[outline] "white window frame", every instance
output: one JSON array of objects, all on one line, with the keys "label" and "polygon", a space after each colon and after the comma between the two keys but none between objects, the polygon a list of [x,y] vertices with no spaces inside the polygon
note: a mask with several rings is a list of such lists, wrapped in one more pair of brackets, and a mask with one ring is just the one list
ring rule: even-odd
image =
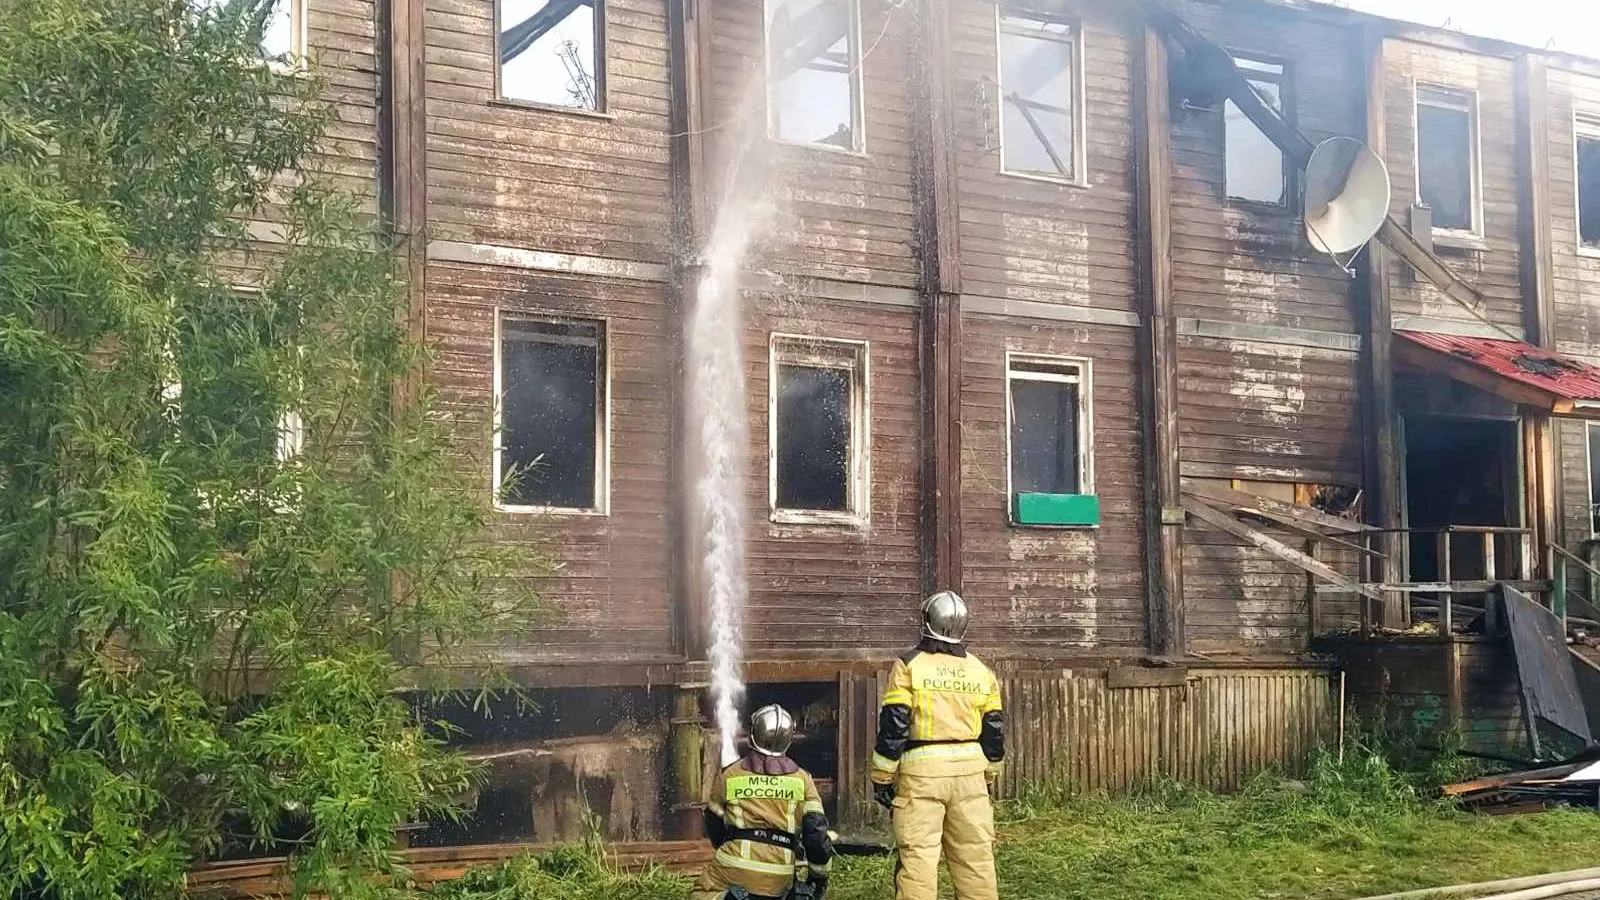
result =
[{"label": "white window frame", "polygon": [[[1600,113],[1584,113],[1575,111],[1573,117],[1573,158],[1575,233],[1575,242],[1578,256],[1600,259],[1600,247],[1587,246],[1583,242],[1581,227],[1582,201],[1578,148],[1579,140],[1591,140],[1600,142]],[[1596,197],[1595,202],[1600,203],[1600,197]]]},{"label": "white window frame", "polygon": [[[994,16],[995,78],[998,112],[997,120],[1000,174],[1009,177],[1081,188],[1091,187],[1088,172],[1088,127],[1087,123],[1084,50],[1085,46],[1084,31],[1080,19],[1047,12],[1021,4],[996,3]],[[1008,169],[1006,161],[1005,134],[1006,111],[1003,50],[1002,43],[1004,19],[1008,14],[1021,17],[1025,16],[1066,26],[1071,33],[1064,42],[1072,46],[1073,64],[1072,118],[1074,133],[1071,176],[1054,176],[1046,174]]]},{"label": "white window frame", "polygon": [[[496,307],[494,311],[493,344],[493,423],[490,490],[495,510],[506,513],[583,517],[588,516],[605,517],[610,515],[612,439],[611,419],[613,354],[611,336],[611,320],[604,318],[516,308]],[[501,491],[504,424],[503,321],[507,318],[535,323],[592,325],[598,328],[601,347],[596,359],[602,370],[596,379],[597,397],[594,505],[588,508],[508,503],[503,500]]]},{"label": "white window frame", "polygon": [[[1074,384],[1078,385],[1077,434],[1079,495],[1094,495],[1094,431],[1092,389],[1093,385],[1092,360],[1088,358],[1015,351],[1007,351],[1004,361],[1005,387],[1005,443],[1006,499],[1009,520],[1015,525],[1012,438],[1015,418],[1011,384],[1015,381],[1026,381]],[[1015,367],[1017,363],[1076,369],[1076,374],[1018,371]]]},{"label": "white window frame", "polygon": [[502,10],[503,0],[490,0],[492,11],[491,59],[493,67],[493,96],[496,103],[542,111],[610,119],[615,117],[609,110],[609,31],[607,19],[609,0],[593,0],[594,6],[596,51],[595,72],[596,108],[566,106],[507,96],[504,91],[503,64],[500,59],[500,37],[503,31]]},{"label": "white window frame", "polygon": [[[1477,90],[1418,81],[1413,83],[1413,101],[1412,110],[1415,199],[1418,204],[1424,203],[1421,193],[1420,110],[1423,105],[1467,113],[1469,130],[1468,145],[1468,168],[1470,181],[1473,227],[1469,230],[1433,226],[1433,235],[1447,245],[1451,240],[1481,243],[1485,234],[1481,134],[1480,96]],[[1424,94],[1432,94],[1431,102],[1425,102]],[[1447,98],[1455,98],[1454,104]]]},{"label": "white window frame", "polygon": [[786,139],[779,135],[779,112],[772,67],[773,57],[770,26],[772,0],[762,0],[763,75],[765,82],[765,95],[768,139],[784,145],[853,156],[867,156],[865,79],[864,74],[864,53],[861,43],[862,33],[861,0],[842,0],[849,5],[848,26],[849,30],[847,42],[850,49],[851,78],[850,86],[852,129],[852,147],[846,148],[824,143]]},{"label": "white window frame", "polygon": [[[871,396],[870,341],[774,332],[769,338],[768,399],[768,488],[770,520],[775,523],[788,524],[865,526],[870,520],[871,476]],[[801,510],[780,507],[778,501],[778,404],[780,364],[843,370],[851,372],[851,432],[847,481],[847,510]],[[841,357],[849,353],[848,365]]]}]

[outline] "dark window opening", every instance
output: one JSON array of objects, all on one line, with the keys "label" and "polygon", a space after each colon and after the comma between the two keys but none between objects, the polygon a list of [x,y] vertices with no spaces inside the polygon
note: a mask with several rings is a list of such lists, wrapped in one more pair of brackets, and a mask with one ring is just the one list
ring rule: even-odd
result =
[{"label": "dark window opening", "polygon": [[503,98],[556,107],[596,111],[604,108],[604,0],[498,0],[499,30],[497,45],[500,94]]},{"label": "dark window opening", "polygon": [[1011,489],[1013,493],[1083,494],[1080,454],[1079,377],[1076,367],[1050,366],[1032,363],[1012,362],[1009,382]]},{"label": "dark window opening", "polygon": [[770,115],[773,134],[783,141],[833,146],[846,150],[859,150],[859,51],[855,26],[856,12],[854,0],[767,0],[767,25]]},{"label": "dark window opening", "polygon": [[1589,424],[1587,428],[1591,530],[1593,534],[1600,535],[1600,426]]},{"label": "dark window opening", "polygon": [[[1288,177],[1283,153],[1231,100],[1224,104],[1225,144],[1225,185],[1227,198],[1283,207],[1288,201]],[[1285,69],[1282,65],[1238,58],[1236,62],[1257,94],[1278,114],[1286,115],[1284,96]]]},{"label": "dark window opening", "polygon": [[1475,169],[1473,100],[1470,95],[1419,87],[1417,94],[1417,136],[1419,192],[1421,201],[1431,208],[1433,225],[1440,230],[1475,231]]},{"label": "dark window opening", "polygon": [[1071,25],[1023,14],[1001,13],[999,43],[1002,102],[1001,120],[1003,168],[1010,172],[1072,179],[1076,177],[1075,38]]},{"label": "dark window opening", "polygon": [[1580,244],[1586,248],[1600,250],[1600,127],[1596,133],[1579,137],[1576,145]]},{"label": "dark window opening", "polygon": [[603,385],[603,332],[599,323],[551,322],[505,319],[501,326],[502,423],[499,468],[501,499],[506,505],[574,509],[597,509]]},{"label": "dark window opening", "polygon": [[845,512],[850,510],[852,371],[844,369],[782,364],[778,366],[776,474],[778,507],[782,509]]}]

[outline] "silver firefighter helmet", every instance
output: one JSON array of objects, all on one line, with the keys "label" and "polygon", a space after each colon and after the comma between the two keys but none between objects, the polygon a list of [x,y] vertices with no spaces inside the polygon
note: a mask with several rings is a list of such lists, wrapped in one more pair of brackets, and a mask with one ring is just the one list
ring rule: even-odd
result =
[{"label": "silver firefighter helmet", "polygon": [[950,643],[961,643],[969,625],[969,614],[966,604],[959,595],[952,591],[945,590],[932,594],[922,603],[921,610],[924,636]]},{"label": "silver firefighter helmet", "polygon": [[749,735],[752,748],[759,753],[768,756],[782,756],[790,749],[794,735],[794,721],[791,715],[779,705],[773,704],[762,707],[752,714],[749,724]]}]

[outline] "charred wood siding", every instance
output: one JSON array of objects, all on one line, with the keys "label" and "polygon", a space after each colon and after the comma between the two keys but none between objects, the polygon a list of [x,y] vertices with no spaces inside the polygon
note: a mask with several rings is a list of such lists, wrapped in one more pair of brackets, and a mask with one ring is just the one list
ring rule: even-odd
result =
[{"label": "charred wood siding", "polygon": [[495,0],[427,0],[428,204],[430,238],[656,262],[666,261],[670,209],[667,44],[664,0],[610,0],[606,5],[607,111],[602,115],[546,110],[496,99]]},{"label": "charred wood siding", "polygon": [[1087,132],[1076,137],[1087,142],[1086,188],[1002,173],[1000,153],[997,21],[994,3],[981,0],[952,0],[953,92],[957,127],[962,285],[965,294],[1125,311],[1135,309],[1132,115],[1133,111],[1132,51],[1127,24],[1113,13],[1114,5],[1074,0],[1065,4],[1066,13],[1081,25]]},{"label": "charred wood siding", "polygon": [[[779,207],[779,226],[767,242],[772,252],[761,263],[772,270],[788,274],[907,287],[916,286],[918,264],[912,249],[913,212],[911,173],[910,89],[904,74],[910,67],[908,44],[916,30],[910,9],[865,1],[861,4],[858,52],[864,127],[860,153],[772,141],[757,151],[768,171]],[[713,17],[713,41],[707,52],[713,82],[706,113],[708,136],[723,159],[746,133],[759,142],[768,121],[763,0],[721,0],[701,5],[702,13]],[[718,164],[712,173],[730,171]]]},{"label": "charred wood siding", "polygon": [[[1308,245],[1291,177],[1287,203],[1280,208],[1228,199],[1223,110],[1173,107],[1173,261],[1176,314],[1196,323],[1179,335],[1180,472],[1187,478],[1354,485],[1362,483],[1357,327],[1348,276]],[[1194,649],[1212,653],[1249,648],[1292,650],[1304,646],[1311,626],[1305,573],[1191,519],[1186,531],[1184,562],[1188,633]],[[1283,64],[1285,114],[1315,142],[1335,134],[1360,133],[1360,84],[1342,27],[1289,10],[1194,1],[1186,10],[1190,22],[1244,57]],[[1324,628],[1355,608],[1328,596],[1323,604]],[[1324,551],[1320,557],[1342,571],[1351,571],[1349,557]],[[1303,548],[1303,539],[1277,534],[1293,546]]]},{"label": "charred wood siding", "polygon": [[1392,180],[1392,211],[1403,222],[1409,221],[1411,205],[1418,192],[1415,97],[1417,84],[1475,93],[1478,154],[1476,170],[1482,202],[1478,217],[1482,238],[1465,240],[1441,237],[1434,239],[1438,254],[1483,294],[1485,308],[1478,317],[1445,296],[1398,260],[1391,261],[1388,276],[1395,318],[1418,317],[1447,320],[1481,330],[1485,320],[1518,336],[1525,321],[1519,271],[1518,198],[1513,71],[1512,60],[1394,38],[1386,43],[1386,146],[1384,154]]},{"label": "charred wood siding", "polygon": [[[1134,654],[1144,649],[1146,630],[1141,531],[1142,483],[1134,329],[968,315],[964,323],[963,398],[963,561],[966,596],[974,612],[973,640],[997,653],[1026,656],[1074,650]],[[1092,359],[1095,485],[1101,503],[1102,523],[1098,529],[1013,528],[1009,521],[1006,414],[1006,351]]]},{"label": "charred wood siding", "polygon": [[376,56],[373,0],[307,0],[307,53],[328,78],[328,94],[336,112],[328,127],[325,142],[329,170],[341,176],[342,183],[366,198],[368,211],[376,209],[377,189]]},{"label": "charred wood siding", "polygon": [[[919,525],[921,507],[917,313],[912,307],[857,303],[830,303],[796,294],[747,293],[745,346],[750,433],[748,550],[749,601],[745,612],[746,648],[757,657],[775,659],[809,656],[826,649],[837,656],[889,657],[900,651],[914,633],[921,580]],[[775,333],[867,342],[870,463],[868,516],[865,525],[776,523],[769,507],[770,442],[769,437],[769,335]]]},{"label": "charred wood siding", "polygon": [[572,661],[623,663],[664,659],[673,652],[672,613],[667,582],[669,543],[666,526],[667,400],[661,388],[671,377],[660,349],[670,334],[661,285],[587,277],[572,277],[501,267],[438,263],[430,264],[429,328],[437,356],[433,374],[444,410],[458,428],[465,464],[481,472],[484,489],[489,491],[495,310],[604,319],[609,352],[611,466],[610,515],[502,513],[494,536],[500,541],[528,544],[555,564],[549,573],[530,573],[549,601],[553,620],[540,626],[535,639],[510,635],[500,657],[507,664]]}]

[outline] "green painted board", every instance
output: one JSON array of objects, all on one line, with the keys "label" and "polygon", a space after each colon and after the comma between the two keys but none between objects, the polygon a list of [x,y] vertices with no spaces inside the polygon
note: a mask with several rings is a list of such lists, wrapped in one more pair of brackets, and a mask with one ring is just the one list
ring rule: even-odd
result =
[{"label": "green painted board", "polygon": [[1101,519],[1100,503],[1097,495],[1029,493],[1018,493],[1013,496],[1012,518],[1016,524],[1025,525],[1075,527],[1088,527],[1099,526]]}]

